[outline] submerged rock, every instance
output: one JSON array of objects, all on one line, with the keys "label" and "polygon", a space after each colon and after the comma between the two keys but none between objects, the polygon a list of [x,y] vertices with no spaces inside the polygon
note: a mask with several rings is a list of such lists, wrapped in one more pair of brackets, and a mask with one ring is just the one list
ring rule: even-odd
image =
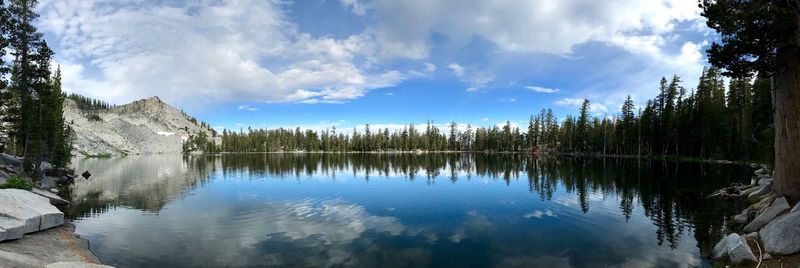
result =
[{"label": "submerged rock", "polygon": [[765,251],[773,254],[786,255],[800,252],[800,209],[793,209],[793,212],[777,217],[763,228],[759,233],[762,240]]},{"label": "submerged rock", "polygon": [[753,261],[757,261],[757,259],[750,248],[747,244],[745,238],[735,233],[729,235],[720,241],[714,248],[714,258],[721,258],[725,256],[728,256],[730,260],[735,263],[739,263],[746,260]]},{"label": "submerged rock", "polygon": [[750,232],[756,231],[760,228],[768,223],[783,212],[789,209],[790,207],[787,200],[783,197],[777,199],[768,207],[752,221],[747,225],[744,228],[745,231]]}]

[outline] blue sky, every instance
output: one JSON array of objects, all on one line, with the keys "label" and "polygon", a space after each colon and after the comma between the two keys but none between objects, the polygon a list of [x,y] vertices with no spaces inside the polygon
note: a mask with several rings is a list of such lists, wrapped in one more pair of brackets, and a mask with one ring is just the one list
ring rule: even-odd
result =
[{"label": "blue sky", "polygon": [[65,90],[120,104],[155,95],[216,127],[292,127],[353,129],[366,123],[392,129],[402,124],[432,122],[489,126],[509,120],[523,126],[530,115],[551,107],[559,117],[575,113],[582,98],[591,100],[595,115],[614,114],[628,93],[639,103],[656,95],[659,78],[679,74],[687,88],[694,88],[706,60],[704,52],[714,35],[707,29],[694,0],[574,0],[568,1],[546,0],[310,0],[300,1],[256,0],[226,1],[50,0],[41,2],[39,27],[56,53],[56,62],[62,66]]}]

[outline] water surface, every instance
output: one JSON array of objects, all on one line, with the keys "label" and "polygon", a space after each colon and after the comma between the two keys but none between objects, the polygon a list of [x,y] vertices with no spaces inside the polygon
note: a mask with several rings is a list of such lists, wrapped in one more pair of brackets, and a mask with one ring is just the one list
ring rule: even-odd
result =
[{"label": "water surface", "polygon": [[228,154],[219,156],[184,156],[176,155],[132,156],[116,159],[76,159],[72,165],[80,172],[87,169],[94,174],[89,180],[78,179],[70,191],[74,203],[68,214],[74,221],[77,233],[90,241],[93,250],[105,263],[120,267],[482,267],[682,267],[711,266],[706,257],[723,234],[724,219],[737,210],[727,204],[703,198],[712,191],[734,181],[749,181],[749,168],[742,166],[592,158],[534,158],[520,155],[462,154]]}]

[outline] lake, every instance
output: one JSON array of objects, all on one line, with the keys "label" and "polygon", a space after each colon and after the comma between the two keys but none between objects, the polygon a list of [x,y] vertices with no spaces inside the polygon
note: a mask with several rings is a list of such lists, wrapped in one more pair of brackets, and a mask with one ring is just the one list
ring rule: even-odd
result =
[{"label": "lake", "polygon": [[735,205],[704,197],[714,190],[736,181],[749,183],[751,171],[747,166],[610,158],[540,158],[510,154],[441,154],[228,154],[212,156],[152,155],[107,159],[75,159],[73,165],[78,173],[88,170],[93,174],[88,180],[79,177],[69,191],[74,203],[67,213],[74,222],[78,234],[90,241],[92,249],[106,264],[122,267],[547,267],[711,267],[708,256],[716,242],[723,237],[726,217],[739,211]]}]

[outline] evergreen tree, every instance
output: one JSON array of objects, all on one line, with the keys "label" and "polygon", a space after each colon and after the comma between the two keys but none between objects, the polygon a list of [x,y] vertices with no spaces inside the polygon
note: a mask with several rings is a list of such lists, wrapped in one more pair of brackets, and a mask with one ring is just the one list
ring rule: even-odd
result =
[{"label": "evergreen tree", "polygon": [[706,17],[708,26],[720,34],[719,42],[714,42],[708,51],[709,61],[712,65],[724,69],[724,74],[738,78],[748,77],[756,74],[774,79],[774,104],[775,153],[774,190],[778,193],[786,196],[793,201],[800,200],[800,158],[800,97],[800,29],[800,0],[767,0],[761,1],[703,0],[700,5],[703,10],[702,16]]}]

